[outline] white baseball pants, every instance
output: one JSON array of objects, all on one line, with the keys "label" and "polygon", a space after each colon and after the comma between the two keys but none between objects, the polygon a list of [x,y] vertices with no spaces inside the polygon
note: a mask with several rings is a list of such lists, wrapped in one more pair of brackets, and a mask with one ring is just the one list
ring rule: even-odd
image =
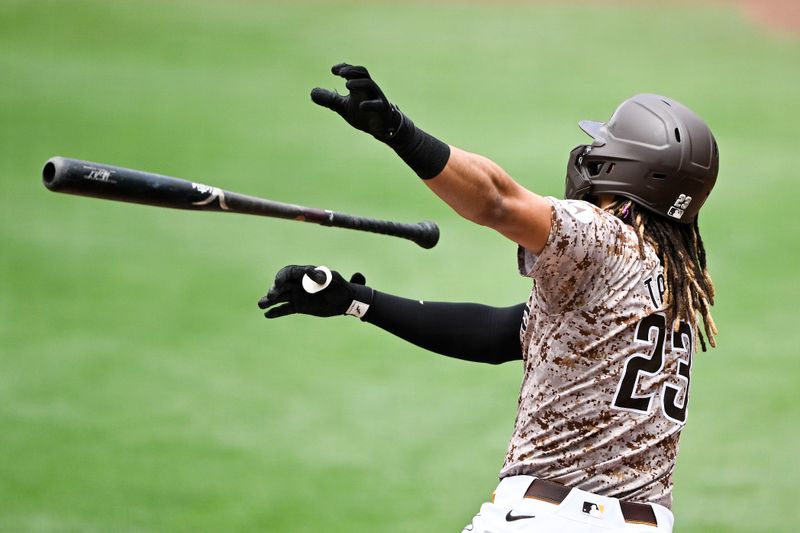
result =
[{"label": "white baseball pants", "polygon": [[492,502],[484,503],[472,522],[463,529],[462,533],[608,533],[612,532],[627,533],[672,533],[674,519],[670,509],[651,503],[658,525],[626,522],[621,511],[619,500],[576,489],[572,489],[560,504],[550,503],[542,500],[525,497],[526,492],[535,478],[531,476],[513,476],[502,479],[498,486]]}]

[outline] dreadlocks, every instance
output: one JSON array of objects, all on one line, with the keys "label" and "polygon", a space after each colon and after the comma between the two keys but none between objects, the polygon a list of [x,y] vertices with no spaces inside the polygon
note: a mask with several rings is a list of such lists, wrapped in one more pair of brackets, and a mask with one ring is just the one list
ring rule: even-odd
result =
[{"label": "dreadlocks", "polygon": [[[674,223],[663,217],[656,215],[625,198],[617,198],[605,209],[635,229],[639,239],[639,247],[641,258],[645,257],[645,242],[653,247],[662,265],[667,288],[663,304],[668,318],[677,332],[681,319],[693,325],[698,332],[702,350],[706,351],[706,337],[712,347],[716,347],[715,336],[718,332],[709,309],[714,304],[714,288],[706,266],[706,255],[696,219],[692,224],[682,224]],[[703,321],[705,336],[699,331],[699,316]]]}]

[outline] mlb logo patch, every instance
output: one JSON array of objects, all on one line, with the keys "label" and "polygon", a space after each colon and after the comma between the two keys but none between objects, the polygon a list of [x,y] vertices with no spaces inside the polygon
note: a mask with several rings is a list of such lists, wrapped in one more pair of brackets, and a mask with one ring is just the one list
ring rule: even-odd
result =
[{"label": "mlb logo patch", "polygon": [[687,209],[693,198],[684,194],[680,194],[678,198],[675,201],[672,207],[668,211],[667,215],[676,219],[682,219],[685,209]]},{"label": "mlb logo patch", "polygon": [[583,513],[596,518],[603,518],[604,514],[604,505],[591,502],[583,502],[582,509]]}]

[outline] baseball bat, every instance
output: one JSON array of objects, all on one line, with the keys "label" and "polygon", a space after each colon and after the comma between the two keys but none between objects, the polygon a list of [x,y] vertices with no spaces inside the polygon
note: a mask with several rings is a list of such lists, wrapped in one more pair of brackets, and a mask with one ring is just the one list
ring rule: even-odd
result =
[{"label": "baseball bat", "polygon": [[168,176],[98,163],[61,157],[52,157],[45,163],[42,173],[43,184],[51,191],[125,202],[180,209],[230,212],[294,220],[376,233],[408,239],[427,249],[436,245],[439,238],[439,228],[434,222],[426,221],[414,224],[387,221],[275,201],[224,190],[219,188]]}]

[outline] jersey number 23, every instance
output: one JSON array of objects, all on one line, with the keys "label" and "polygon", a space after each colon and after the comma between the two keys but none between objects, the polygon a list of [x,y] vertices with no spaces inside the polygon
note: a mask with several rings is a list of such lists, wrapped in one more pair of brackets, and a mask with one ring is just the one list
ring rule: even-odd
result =
[{"label": "jersey number 23", "polygon": [[[639,353],[628,358],[612,404],[617,409],[645,414],[650,413],[655,393],[636,395],[637,386],[642,375],[655,376],[664,371],[665,361],[665,343],[669,334],[672,353],[678,357],[676,377],[680,387],[666,381],[662,386],[660,397],[662,411],[665,417],[682,425],[686,420],[689,391],[691,361],[693,350],[693,330],[686,322],[681,322],[677,331],[667,327],[665,314],[655,313],[641,320],[637,326],[634,341],[639,344],[653,345],[652,353],[648,355]],[[684,393],[681,404],[677,401],[682,389]]]}]

